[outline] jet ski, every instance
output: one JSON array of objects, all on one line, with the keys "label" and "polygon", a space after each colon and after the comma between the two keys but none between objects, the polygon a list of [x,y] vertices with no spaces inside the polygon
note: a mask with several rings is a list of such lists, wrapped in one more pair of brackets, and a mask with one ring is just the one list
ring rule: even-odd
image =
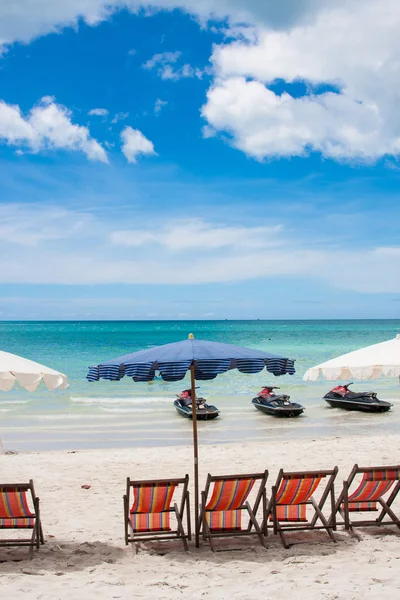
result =
[{"label": "jet ski", "polygon": [[340,385],[334,388],[323,397],[331,407],[349,410],[357,410],[365,412],[384,412],[389,411],[392,406],[392,404],[386,401],[382,401],[377,398],[377,393],[373,392],[354,392],[348,389],[352,383],[345,385]]},{"label": "jet ski", "polygon": [[[192,410],[192,406],[191,389],[187,389],[182,391],[174,402],[174,405],[177,411],[181,416],[191,419],[193,415]],[[213,405],[208,405],[205,399],[200,397],[196,397],[196,414],[197,420],[212,420],[219,416],[219,410]]]},{"label": "jet ski", "polygon": [[280,389],[277,387],[269,387],[267,386],[262,389],[252,401],[252,402],[257,409],[266,414],[281,417],[294,417],[303,413],[304,407],[296,403],[290,402],[290,396],[283,394],[278,395],[274,393],[274,389]]}]

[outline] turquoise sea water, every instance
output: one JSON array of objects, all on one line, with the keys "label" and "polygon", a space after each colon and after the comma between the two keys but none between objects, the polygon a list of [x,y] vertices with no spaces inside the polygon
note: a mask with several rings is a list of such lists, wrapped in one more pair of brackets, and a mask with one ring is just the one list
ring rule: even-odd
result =
[{"label": "turquoise sea water", "polygon": [[[400,330],[400,320],[374,320],[316,321],[232,321],[66,322],[0,322],[0,349],[18,354],[59,370],[68,375],[71,386],[65,391],[48,392],[42,385],[33,394],[16,387],[9,393],[0,392],[0,436],[5,448],[16,450],[72,449],[108,447],[191,444],[191,422],[178,416],[172,405],[175,394],[188,385],[188,381],[169,383],[158,381],[138,384],[127,378],[117,382],[102,381],[89,384],[85,379],[88,366],[124,354],[152,346],[185,339],[190,332],[198,338],[247,346],[285,355],[296,360],[296,375],[277,378],[265,372],[257,375],[244,375],[234,371],[218,376],[215,380],[201,383],[201,395],[221,409],[221,418],[209,423],[199,423],[199,438],[202,443],[213,443],[265,439],[283,439],[352,434],[367,435],[384,431],[398,431],[400,423],[400,387],[397,379],[382,379],[372,382],[359,382],[354,389],[376,389],[380,398],[392,401],[395,405],[391,412],[381,415],[368,415],[330,409],[321,398],[334,384],[321,380],[315,383],[302,382],[302,377],[307,368],[346,352],[394,337]],[[278,420],[259,413],[249,402],[264,384],[276,385],[306,407],[305,415],[297,419]]]}]

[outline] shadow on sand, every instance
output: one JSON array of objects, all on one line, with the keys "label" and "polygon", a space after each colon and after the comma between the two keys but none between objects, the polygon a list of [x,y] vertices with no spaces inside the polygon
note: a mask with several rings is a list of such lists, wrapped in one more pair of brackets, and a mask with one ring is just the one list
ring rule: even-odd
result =
[{"label": "shadow on sand", "polygon": [[113,564],[121,560],[129,554],[129,550],[124,546],[120,547],[102,542],[97,541],[93,542],[73,543],[66,541],[48,540],[38,551],[34,551],[33,559],[30,560],[27,548],[0,548],[0,574],[18,572],[22,569],[40,575],[40,570],[53,571],[61,575],[65,572],[80,571],[90,567],[95,567],[103,563]]},{"label": "shadow on sand", "polygon": [[195,548],[193,540],[189,547],[189,552],[185,553],[182,546],[177,541],[171,542],[155,542],[143,544],[138,544],[138,555],[145,553],[149,555],[165,556],[169,558],[177,558],[179,552],[179,561],[184,566],[185,562],[202,561],[213,562],[217,564],[238,560],[252,562],[267,563],[271,561],[286,561],[290,560],[294,563],[301,563],[301,557],[315,557],[332,555],[342,551],[344,547],[353,546],[359,542],[356,538],[340,532],[336,534],[338,544],[329,540],[324,532],[308,532],[307,536],[297,533],[293,533],[288,537],[291,547],[285,550],[277,536],[268,536],[266,539],[267,549],[255,542],[254,537],[251,539],[243,537],[237,538],[224,538],[216,541],[217,552],[212,552],[209,545],[201,541],[199,550]]}]

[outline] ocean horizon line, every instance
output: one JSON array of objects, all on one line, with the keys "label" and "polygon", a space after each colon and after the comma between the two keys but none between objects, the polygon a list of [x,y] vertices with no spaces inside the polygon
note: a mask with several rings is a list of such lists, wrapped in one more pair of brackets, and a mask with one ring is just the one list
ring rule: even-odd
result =
[{"label": "ocean horizon line", "polygon": [[112,319],[108,318],[100,319],[0,319],[0,324],[5,323],[106,323],[110,322],[121,323],[166,323],[170,322],[191,323],[199,322],[206,323],[246,322],[268,322],[275,323],[291,321],[300,322],[336,322],[340,321],[363,322],[377,321],[394,322],[400,321],[400,316],[396,318],[379,317],[363,318],[344,317],[338,318],[333,317],[329,318],[296,318],[292,317],[284,318],[230,318],[208,319],[196,318],[185,319],[181,318],[167,319]]}]

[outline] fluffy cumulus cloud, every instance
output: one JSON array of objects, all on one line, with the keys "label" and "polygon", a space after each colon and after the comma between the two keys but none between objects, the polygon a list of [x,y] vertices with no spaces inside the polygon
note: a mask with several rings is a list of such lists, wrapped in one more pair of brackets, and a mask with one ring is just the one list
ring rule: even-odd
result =
[{"label": "fluffy cumulus cloud", "polygon": [[127,125],[121,133],[122,147],[122,151],[129,163],[136,163],[139,156],[152,155],[156,154],[153,143],[144,136],[142,132]]},{"label": "fluffy cumulus cloud", "polygon": [[[289,22],[307,19],[308,15],[317,7],[331,5],[331,0],[264,0],[189,0],[68,0],[68,2],[51,0],[2,0],[0,4],[0,43],[7,44],[17,41],[28,42],[38,36],[60,30],[64,27],[75,26],[79,19],[83,19],[87,24],[94,26],[106,19],[119,9],[127,9],[134,12],[144,9],[159,10],[172,10],[177,8],[190,13],[203,20],[212,18],[221,19],[228,18],[234,22],[248,21],[255,23],[262,21],[278,26],[284,26]],[[335,0],[340,4],[350,3],[352,0]]]},{"label": "fluffy cumulus cloud", "polygon": [[[206,122],[205,135],[227,134],[234,146],[260,160],[273,156],[301,156],[314,150],[336,160],[374,160],[386,154],[399,155],[400,119],[398,110],[399,94],[397,83],[400,66],[400,3],[396,0],[302,0],[196,0],[76,0],[56,3],[52,0],[3,0],[0,4],[0,42],[6,45],[17,40],[26,42],[39,35],[74,25],[81,18],[92,27],[124,7],[132,12],[181,9],[204,21],[211,19],[226,19],[232,36],[238,36],[237,40],[215,47],[212,57],[214,80],[202,112]],[[177,80],[186,77],[201,77],[203,73],[186,64],[180,64],[178,51],[154,55],[144,66],[156,70],[163,79]],[[304,82],[304,93],[294,92],[291,83]],[[284,93],[277,91],[276,81],[283,82]],[[251,26],[248,36],[243,23]]]},{"label": "fluffy cumulus cloud", "polygon": [[[258,159],[274,156],[303,155],[313,150],[335,159],[374,160],[386,154],[398,155],[400,150],[400,115],[398,109],[400,93],[397,83],[400,70],[400,3],[395,0],[364,0],[363,2],[343,3],[327,6],[311,15],[307,24],[297,24],[280,31],[259,27],[256,41],[238,40],[215,48],[212,59],[214,67],[215,79],[202,112],[207,122],[206,135],[222,131],[230,134],[233,145]],[[287,84],[306,83],[304,94],[291,94]],[[287,90],[279,94],[272,85],[278,81],[286,82]]]},{"label": "fluffy cumulus cloud", "polygon": [[54,99],[50,97],[44,97],[37,106],[33,107],[27,116],[23,115],[19,107],[0,101],[0,141],[7,144],[33,152],[38,152],[43,149],[61,149],[69,151],[82,151],[90,160],[108,162],[106,152],[99,142],[91,137],[89,131],[86,127],[71,123],[71,113],[64,107],[55,103]]},{"label": "fluffy cumulus cloud", "polygon": [[316,95],[310,94],[295,99],[289,93],[275,94],[259,81],[248,81],[243,77],[233,77],[217,83],[207,94],[207,104],[202,108],[202,113],[209,125],[205,130],[205,135],[210,136],[219,131],[224,131],[229,133],[235,146],[249,155],[261,160],[266,157],[287,156],[301,156],[312,150],[321,152],[324,156],[336,159],[360,159],[367,160],[376,159],[385,154],[398,154],[400,150],[400,119],[398,119],[397,131],[391,131],[384,123],[378,107],[374,104],[359,102],[345,94],[327,93]]}]

